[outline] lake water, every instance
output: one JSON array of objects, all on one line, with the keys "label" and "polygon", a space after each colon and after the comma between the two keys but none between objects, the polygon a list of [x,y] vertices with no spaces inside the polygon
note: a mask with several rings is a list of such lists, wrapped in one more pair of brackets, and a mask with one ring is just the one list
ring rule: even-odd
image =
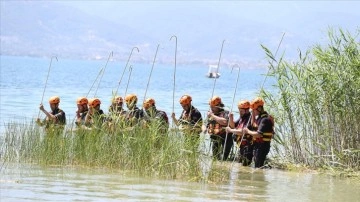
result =
[{"label": "lake water", "polygon": [[360,183],[358,179],[344,179],[310,173],[300,173],[279,171],[275,169],[255,171],[251,168],[241,166],[236,163],[230,168],[229,182],[212,183],[190,182],[141,178],[129,175],[124,172],[104,169],[67,167],[63,168],[51,167],[40,167],[36,166],[7,164],[1,170],[1,185],[0,198],[2,202],[7,201],[269,201],[322,202],[340,201],[345,202],[359,201],[360,195],[359,189]]},{"label": "lake water", "polygon": [[[48,79],[47,78],[50,62],[50,58],[37,58],[23,57],[1,56],[1,81],[0,86],[1,102],[0,123],[3,132],[5,122],[17,120],[24,120],[28,121],[37,117],[39,112],[39,107],[45,87],[43,102],[46,110],[50,110],[48,103],[48,98],[57,94],[61,99],[60,108],[65,111],[69,122],[74,118],[76,109],[76,100],[78,96],[99,97],[102,102],[101,108],[107,113],[113,93],[117,88],[125,67],[125,62],[110,61],[106,67],[106,61],[89,61],[53,59]],[[193,103],[204,115],[209,108],[208,101],[212,95],[214,79],[205,77],[209,67],[203,65],[178,65],[176,69],[175,100],[174,111],[178,117],[182,110],[178,100],[185,92],[193,97]],[[157,108],[166,111],[170,117],[173,106],[174,65],[154,64],[146,97],[153,97],[156,101]],[[124,96],[125,92],[137,94],[139,100],[138,107],[143,101],[152,66],[152,64],[135,64],[130,61],[128,66],[132,65],[132,71],[126,70],[117,94]],[[237,111],[236,103],[241,99],[252,99],[259,91],[264,79],[265,69],[247,70],[241,68],[235,101],[233,109]],[[220,68],[221,77],[216,80],[214,95],[221,96],[225,105],[228,109],[232,106],[238,71],[237,69],[224,68]],[[98,76],[101,68],[104,68],[103,76]]]},{"label": "lake water", "polygon": [[[360,183],[357,179],[338,178],[310,173],[304,173],[286,172],[274,169],[264,170],[255,170],[251,168],[243,167],[236,163],[224,163],[230,170],[228,182],[216,183],[187,182],[181,181],[139,178],[118,170],[110,170],[103,168],[63,167],[42,167],[35,165],[20,164],[7,162],[1,159],[0,196],[1,201],[359,201],[360,195],[359,189]],[[112,92],[117,88],[125,63],[112,61],[107,65],[101,82],[91,87],[101,68],[105,66],[106,61],[88,61],[66,60],[59,58],[53,61],[46,88],[44,99],[45,109],[50,110],[47,101],[50,96],[57,95],[61,97],[60,107],[66,112],[69,124],[75,115],[76,107],[75,101],[77,97],[87,95],[90,90],[89,97],[98,96],[102,101],[102,108],[106,113],[110,103]],[[37,117],[50,62],[50,58],[36,58],[1,56],[0,110],[1,136],[2,141],[6,123],[10,122],[28,122]],[[194,104],[204,115],[208,108],[208,101],[212,94],[214,80],[204,77],[209,67],[201,65],[178,65],[176,75],[175,112],[178,116],[181,111],[181,107],[178,103],[179,98],[186,93],[192,95]],[[148,91],[146,96],[155,98],[158,108],[166,111],[169,115],[172,111],[173,97],[173,79],[174,65],[155,64]],[[128,84],[127,93],[137,93],[141,104],[144,96],[152,64],[136,64],[132,63],[133,70],[128,83],[129,71],[125,72],[118,94],[124,95]],[[236,112],[236,103],[241,99],[252,99],[259,91],[264,79],[265,69],[241,69],[234,108]],[[216,81],[215,94],[221,96],[226,106],[231,109],[237,76],[237,70],[231,71],[230,67],[220,69],[221,77]],[[270,87],[271,81],[265,83],[266,88]]]}]

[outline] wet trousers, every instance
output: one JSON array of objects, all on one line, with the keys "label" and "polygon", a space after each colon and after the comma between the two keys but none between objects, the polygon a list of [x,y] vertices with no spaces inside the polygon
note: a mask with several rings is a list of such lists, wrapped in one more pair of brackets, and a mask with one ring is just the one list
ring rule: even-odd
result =
[{"label": "wet trousers", "polygon": [[[226,134],[223,134],[219,135],[210,135],[212,143],[212,148],[213,156],[217,158],[219,160],[227,160],[228,157],[233,146],[233,143],[232,134],[227,134],[227,138],[226,138]],[[225,149],[225,150],[222,149],[226,148]],[[224,155],[221,154],[225,153],[224,154]],[[225,141],[226,140],[226,143]]]},{"label": "wet trousers", "polygon": [[253,144],[249,143],[245,145],[241,145],[239,149],[239,155],[238,160],[239,158],[239,163],[242,163],[243,166],[247,166],[251,164],[253,156]]},{"label": "wet trousers", "polygon": [[270,141],[266,142],[262,142],[260,143],[258,142],[254,143],[254,156],[255,168],[259,168],[264,166],[264,164],[266,157],[270,150]]}]

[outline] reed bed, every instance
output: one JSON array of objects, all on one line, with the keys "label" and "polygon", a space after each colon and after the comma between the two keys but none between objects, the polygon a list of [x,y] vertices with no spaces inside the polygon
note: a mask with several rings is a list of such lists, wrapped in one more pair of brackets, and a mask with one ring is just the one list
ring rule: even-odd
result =
[{"label": "reed bed", "polygon": [[276,131],[272,147],[273,156],[277,156],[277,161],[295,164],[301,164],[313,168],[337,169],[355,171],[359,171],[360,163],[360,74],[360,56],[359,29],[353,34],[340,30],[329,29],[328,34],[329,41],[327,46],[316,45],[309,50],[305,54],[299,51],[299,61],[291,62],[284,61],[284,55],[278,59],[265,47],[263,47],[269,59],[270,68],[269,76],[274,78],[276,91],[261,91],[267,102],[267,110],[275,116]]},{"label": "reed bed", "polygon": [[225,168],[217,166],[212,166],[213,162],[212,158],[205,155],[203,151],[199,150],[199,144],[202,144],[201,139],[183,135],[178,129],[160,132],[160,122],[153,121],[145,126],[141,124],[135,127],[130,128],[120,127],[108,127],[94,128],[90,130],[79,128],[75,130],[71,130],[68,128],[64,130],[47,131],[43,128],[38,127],[35,123],[12,123],[7,125],[4,142],[2,146],[1,158],[3,163],[10,162],[28,163],[44,165],[69,166],[103,167],[128,171],[143,176],[171,179],[180,179],[192,181],[223,181],[229,173]]}]

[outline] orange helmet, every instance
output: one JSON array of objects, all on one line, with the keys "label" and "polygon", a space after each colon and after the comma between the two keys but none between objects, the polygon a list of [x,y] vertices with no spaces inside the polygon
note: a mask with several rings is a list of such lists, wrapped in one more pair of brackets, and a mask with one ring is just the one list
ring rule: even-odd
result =
[{"label": "orange helmet", "polygon": [[214,96],[214,97],[210,99],[209,104],[211,107],[217,106],[221,104],[222,102],[220,97],[218,96]]},{"label": "orange helmet", "polygon": [[150,108],[150,107],[155,105],[155,100],[153,98],[149,98],[145,100],[143,104],[144,109],[146,109],[146,110]]},{"label": "orange helmet", "polygon": [[127,96],[126,94],[125,101],[128,105],[129,104],[135,102],[137,102],[137,96],[134,94],[128,94]]},{"label": "orange helmet", "polygon": [[247,100],[242,100],[244,101],[240,101],[238,104],[238,108],[241,109],[249,109],[250,107],[250,102]]},{"label": "orange helmet", "polygon": [[258,97],[256,98],[252,101],[250,105],[251,109],[256,109],[260,106],[263,106],[264,104],[264,100],[262,98]]},{"label": "orange helmet", "polygon": [[123,98],[120,96],[116,96],[115,98],[114,96],[112,103],[123,103]]},{"label": "orange helmet", "polygon": [[183,95],[180,99],[180,101],[179,101],[181,105],[187,105],[191,103],[192,99],[193,98],[189,95]]},{"label": "orange helmet", "polygon": [[77,98],[77,99],[76,103],[81,105],[86,104],[88,104],[88,99],[85,97],[81,97]]},{"label": "orange helmet", "polygon": [[96,98],[91,98],[93,99],[89,99],[88,105],[92,107],[95,107],[101,104],[101,103],[100,99]]},{"label": "orange helmet", "polygon": [[49,103],[52,104],[56,104],[60,103],[60,99],[59,96],[52,96],[51,98],[50,96]]}]

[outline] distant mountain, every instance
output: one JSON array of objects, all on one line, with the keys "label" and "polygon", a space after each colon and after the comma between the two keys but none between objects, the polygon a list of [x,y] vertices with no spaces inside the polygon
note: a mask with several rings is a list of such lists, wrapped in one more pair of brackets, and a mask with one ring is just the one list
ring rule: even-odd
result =
[{"label": "distant mountain", "polygon": [[[5,2],[1,1],[1,54],[8,55],[50,56],[55,55],[67,58],[88,58],[93,59],[99,57],[107,57],[112,50],[114,54],[119,53],[117,57],[123,58],[127,58],[132,46],[136,45],[141,46],[149,41],[154,41],[151,37],[119,23],[115,23],[86,14],[76,9],[56,3],[48,1],[19,1]],[[126,53],[126,56],[121,54]]]},{"label": "distant mountain", "polygon": [[[251,18],[245,7],[241,13],[237,8],[224,8],[210,7],[204,8],[200,4],[190,6],[186,4],[157,7],[142,7],[140,3],[136,8],[128,9],[119,7],[117,14],[109,13],[113,20],[105,19],[98,17],[97,13],[91,14],[58,2],[44,1],[1,1],[1,27],[0,34],[2,55],[22,55],[42,57],[54,55],[65,58],[96,59],[105,59],[113,50],[115,59],[126,60],[131,50],[135,46],[140,49],[140,53],[134,54],[132,60],[151,62],[154,56],[157,44],[161,45],[157,59],[160,62],[168,63],[173,62],[174,42],[169,40],[171,36],[176,35],[178,40],[178,63],[198,63],[203,64],[214,63],[218,61],[222,41],[225,40],[222,56],[222,62],[226,64],[240,63],[244,65],[255,66],[262,63],[265,56],[260,44],[264,45],[274,52],[279,44],[282,34],[287,33],[281,45],[281,52],[285,51],[287,57],[296,57],[298,48],[304,51],[308,46],[320,43],[326,36],[327,27],[333,27],[356,28],[356,19],[360,17],[342,13],[331,14],[318,12],[317,17],[306,15],[306,11],[302,11],[301,15],[284,10],[282,13],[275,13],[273,17],[280,20],[271,23]],[[262,15],[264,11],[259,10],[254,15]],[[287,21],[287,16],[292,16]]]}]

